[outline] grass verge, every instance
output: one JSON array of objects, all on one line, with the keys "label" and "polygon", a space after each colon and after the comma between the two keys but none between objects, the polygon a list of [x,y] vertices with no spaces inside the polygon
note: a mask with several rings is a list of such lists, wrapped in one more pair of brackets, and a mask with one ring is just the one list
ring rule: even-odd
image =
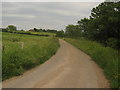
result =
[{"label": "grass verge", "polygon": [[47,60],[53,55],[54,55],[57,50],[59,46],[59,42],[57,38],[53,37],[45,37],[25,35],[9,33],[4,33],[6,32],[2,33],[2,44],[3,44],[1,48],[2,48],[2,79],[4,80],[9,78],[15,76],[22,74],[25,71],[35,66],[43,63]]},{"label": "grass verge", "polygon": [[105,47],[100,44],[93,41],[90,41],[83,38],[79,39],[65,38],[65,40],[73,45],[78,48],[85,52],[86,54],[90,55],[93,60],[104,70],[104,73],[108,79],[110,83],[112,88],[118,88],[119,85],[120,87],[120,84],[118,84],[118,78],[120,74],[118,74],[118,59],[120,59],[119,55],[118,50],[113,49],[109,47]]}]

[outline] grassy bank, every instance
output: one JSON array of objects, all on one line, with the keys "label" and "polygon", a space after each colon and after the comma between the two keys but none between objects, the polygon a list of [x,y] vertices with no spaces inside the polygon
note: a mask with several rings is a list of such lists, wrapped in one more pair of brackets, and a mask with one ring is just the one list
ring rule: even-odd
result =
[{"label": "grassy bank", "polygon": [[53,37],[44,37],[28,35],[17,34],[7,33],[3,33],[2,36],[2,40],[3,46],[1,47],[2,49],[2,76],[3,80],[10,78],[10,77],[22,74],[23,72],[31,68],[36,66],[36,65],[44,63],[47,60],[53,55],[54,55],[57,50],[59,46],[59,42],[57,38]]},{"label": "grassy bank", "polygon": [[[77,39],[65,38],[66,41],[70,43],[76,47],[80,49],[89,55],[90,55],[93,60],[102,68],[103,68],[105,74],[109,81],[111,85],[111,87],[116,88],[118,87],[118,58],[119,54],[118,56],[118,51],[108,47],[105,47],[101,45],[98,43],[91,41],[83,39],[85,38]],[[120,57],[119,58],[120,60]]]}]

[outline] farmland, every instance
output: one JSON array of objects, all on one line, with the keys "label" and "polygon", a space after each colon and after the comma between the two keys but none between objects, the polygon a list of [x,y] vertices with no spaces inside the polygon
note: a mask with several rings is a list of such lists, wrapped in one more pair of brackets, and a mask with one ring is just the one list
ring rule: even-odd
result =
[{"label": "farmland", "polygon": [[118,59],[120,59],[120,57],[118,57],[119,55],[118,50],[112,49],[114,48],[106,47],[105,47],[100,44],[93,41],[87,40],[83,38],[75,39],[69,38],[65,38],[65,40],[73,45],[79,49],[83,51],[89,55],[89,57],[90,55],[92,59],[103,69],[105,74],[110,82],[112,87],[114,88],[119,86],[118,83],[119,85],[118,80]]},{"label": "farmland", "polygon": [[57,50],[59,46],[59,42],[57,38],[53,37],[49,37],[35,36],[30,35],[16,34],[3,32],[2,35],[2,65],[2,76],[3,80],[7,79],[11,77],[16,76],[21,74],[27,70],[30,69],[35,66],[43,63],[47,60],[53,55],[54,55]]},{"label": "farmland", "polygon": [[51,33],[43,32],[30,32],[33,34],[46,35],[53,36],[57,35],[55,33]]},{"label": "farmland", "polygon": [[55,36],[57,34],[53,33],[43,32],[36,32],[24,31],[2,31],[5,32],[12,33],[21,34],[28,35],[41,36]]}]

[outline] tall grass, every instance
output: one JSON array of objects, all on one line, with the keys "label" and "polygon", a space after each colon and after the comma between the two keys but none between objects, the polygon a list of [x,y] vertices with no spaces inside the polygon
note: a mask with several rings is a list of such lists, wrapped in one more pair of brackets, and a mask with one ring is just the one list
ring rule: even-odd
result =
[{"label": "tall grass", "polygon": [[93,60],[102,68],[103,68],[105,74],[109,81],[111,85],[111,87],[115,88],[119,88],[117,87],[120,86],[120,83],[118,86],[118,60],[119,58],[120,60],[120,57],[118,58],[119,55],[118,54],[118,50],[115,50],[109,47],[105,47],[100,44],[93,41],[90,41],[83,38],[79,39],[77,39],[65,38],[65,40],[75,46],[83,51],[89,55],[90,55]]},{"label": "tall grass", "polygon": [[58,39],[57,39],[53,37],[45,37],[35,36],[25,35],[15,34],[7,33],[3,33],[2,37],[3,37],[2,41],[3,45],[2,50],[2,74],[3,80],[10,78],[10,77],[22,74],[23,72],[31,68],[37,66],[35,65],[41,64],[45,62],[47,60],[53,55],[54,55],[57,50],[59,46],[59,42]]}]

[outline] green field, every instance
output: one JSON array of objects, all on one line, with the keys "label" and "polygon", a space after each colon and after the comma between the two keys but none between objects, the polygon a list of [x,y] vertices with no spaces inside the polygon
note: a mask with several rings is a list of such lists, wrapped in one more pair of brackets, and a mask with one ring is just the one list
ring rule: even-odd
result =
[{"label": "green field", "polygon": [[46,36],[55,36],[57,34],[55,33],[42,32],[37,32],[25,31],[10,31],[7,33],[14,33],[19,34],[23,34],[32,35],[30,34],[34,35],[38,36],[36,35],[40,35],[43,36],[41,35]]},{"label": "green field", "polygon": [[59,42],[57,38],[53,37],[45,37],[39,36],[25,35],[21,34],[5,33],[6,32],[2,33],[2,45],[2,76],[3,80],[7,79],[13,76],[16,76],[21,74],[25,71],[35,66],[43,63],[47,60],[53,55],[54,55],[57,50],[59,46]]},{"label": "green field", "polygon": [[106,76],[110,82],[112,87],[115,88],[119,87],[118,86],[118,60],[119,58],[120,60],[120,57],[118,58],[119,55],[118,56],[118,51],[114,49],[107,47],[105,47],[100,44],[93,41],[90,41],[83,38],[79,39],[77,39],[65,38],[66,41],[70,43],[76,47],[80,49],[89,55],[90,55],[93,60],[102,68],[103,68],[104,72]]},{"label": "green field", "polygon": [[37,34],[44,35],[55,36],[56,34],[55,33],[51,33],[43,32],[30,32],[33,34]]}]

